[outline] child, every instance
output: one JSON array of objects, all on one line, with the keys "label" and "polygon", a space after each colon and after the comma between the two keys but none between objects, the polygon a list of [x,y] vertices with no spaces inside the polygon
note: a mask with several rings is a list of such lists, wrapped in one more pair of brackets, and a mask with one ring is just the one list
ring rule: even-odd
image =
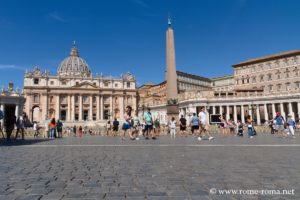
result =
[{"label": "child", "polygon": [[294,134],[295,124],[296,126],[294,119],[292,118],[292,114],[289,114],[288,117],[287,124],[288,128],[288,132],[287,133],[289,137],[290,133],[294,139],[295,137],[295,132]]}]

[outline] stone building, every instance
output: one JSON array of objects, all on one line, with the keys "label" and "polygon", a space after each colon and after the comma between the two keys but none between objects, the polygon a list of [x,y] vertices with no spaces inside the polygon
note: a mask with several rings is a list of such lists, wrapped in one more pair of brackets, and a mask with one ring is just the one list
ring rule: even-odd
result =
[{"label": "stone building", "polygon": [[39,67],[35,67],[32,71],[25,73],[24,80],[24,94],[27,100],[24,110],[28,115],[31,120],[40,122],[53,117],[58,118],[66,122],[84,122],[88,121],[94,124],[103,122],[103,120],[111,119],[115,117],[120,119],[123,115],[125,107],[129,104],[135,110],[137,106],[137,94],[135,77],[131,73],[127,73],[118,77],[114,77],[110,76],[106,77],[101,74],[93,76],[88,64],[84,59],[79,56],[78,50],[74,43],[69,56],[62,61],[58,68],[56,75],[51,75],[47,70],[43,72]]},{"label": "stone building", "polygon": [[[179,115],[183,115],[189,119],[193,113],[198,113],[201,106],[205,107],[209,114],[224,114],[227,119],[233,119],[236,123],[239,119],[244,123],[246,116],[251,115],[258,125],[274,118],[275,114],[279,111],[286,118],[288,114],[292,114],[297,121],[300,119],[300,76],[299,72],[300,66],[300,50],[295,50],[252,59],[233,65],[234,74],[213,78],[207,78],[183,72],[177,72],[177,79]],[[139,109],[146,107],[150,107],[155,118],[159,118],[163,124],[168,122],[166,96],[168,86],[165,81],[155,85],[144,85],[139,88],[139,92],[143,90],[143,94],[140,98],[139,105]]]},{"label": "stone building", "polygon": [[1,89],[0,94],[0,109],[3,113],[5,118],[0,120],[1,124],[1,128],[4,128],[4,119],[5,119],[10,116],[15,116],[15,120],[16,119],[21,115],[23,111],[23,107],[25,103],[25,99],[23,94],[22,93],[17,87],[15,90],[12,82],[10,82],[8,87],[6,90],[3,86]]}]

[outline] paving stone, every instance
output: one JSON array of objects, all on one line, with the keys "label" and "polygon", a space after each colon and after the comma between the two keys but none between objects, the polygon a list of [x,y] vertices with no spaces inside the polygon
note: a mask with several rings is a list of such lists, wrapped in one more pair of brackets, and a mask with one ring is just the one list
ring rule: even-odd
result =
[{"label": "paving stone", "polygon": [[[1,162],[0,171],[0,199],[103,199],[164,199],[245,199],[254,198],[244,195],[214,195],[209,193],[211,188],[221,189],[295,189],[296,193],[294,196],[260,196],[259,199],[300,199],[300,186],[299,182],[300,176],[300,156],[298,147],[252,146],[231,146],[242,144],[268,145],[293,144],[300,144],[300,136],[293,140],[280,140],[270,135],[257,136],[250,143],[248,138],[225,137],[215,134],[216,139],[212,142],[206,141],[199,142],[192,138],[178,138],[172,140],[164,135],[157,140],[123,141],[118,137],[86,136],[82,138],[71,137],[60,140],[45,141],[41,143],[29,144],[14,146],[6,146],[0,139],[0,158]],[[202,146],[206,144],[214,145],[229,145],[227,146]],[[57,147],[47,146],[53,144],[58,145]],[[111,144],[113,146],[100,146]],[[78,145],[76,146],[63,146],[65,145]],[[257,195],[254,199],[258,199]]]}]

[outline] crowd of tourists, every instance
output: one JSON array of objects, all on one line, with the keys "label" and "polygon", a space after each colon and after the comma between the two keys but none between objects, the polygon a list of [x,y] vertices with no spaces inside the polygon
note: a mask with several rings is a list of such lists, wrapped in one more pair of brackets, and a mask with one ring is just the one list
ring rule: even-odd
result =
[{"label": "crowd of tourists", "polygon": [[[53,118],[48,121],[44,124],[44,128],[43,132],[38,122],[33,122],[32,127],[34,137],[42,136],[42,137],[51,139],[58,138],[65,136],[83,137],[85,135],[94,135],[121,136],[122,141],[128,137],[132,140],[139,140],[142,135],[146,140],[151,139],[155,140],[160,136],[161,132],[168,133],[173,140],[177,134],[182,137],[187,137],[190,133],[200,141],[205,137],[208,141],[215,139],[211,135],[211,129],[208,117],[209,116],[204,107],[201,108],[199,114],[195,113],[190,117],[189,122],[183,115],[178,119],[172,117],[166,126],[161,124],[158,118],[153,117],[149,107],[140,118],[137,111],[133,112],[131,107],[127,106],[122,120],[119,122],[117,118],[112,121],[108,120],[105,126],[105,130],[92,128],[84,126],[63,127],[63,124],[61,120]],[[251,139],[256,135],[256,130],[254,125],[254,121],[250,115],[246,117],[244,124],[239,119],[236,124],[232,119],[226,120],[225,114],[222,114],[219,119],[218,127],[223,136],[231,135],[236,136],[243,136],[247,132],[248,137]],[[270,134],[276,134],[281,137],[285,138],[290,137],[295,138],[295,129],[298,128],[292,114],[289,114],[286,121],[279,111],[277,112],[275,118],[265,123],[270,129]],[[26,125],[29,121],[27,115],[24,113],[16,119],[9,120],[5,120],[6,125],[11,124],[12,129],[16,128],[15,138],[19,138],[19,134],[23,140],[25,136],[25,129]]]}]

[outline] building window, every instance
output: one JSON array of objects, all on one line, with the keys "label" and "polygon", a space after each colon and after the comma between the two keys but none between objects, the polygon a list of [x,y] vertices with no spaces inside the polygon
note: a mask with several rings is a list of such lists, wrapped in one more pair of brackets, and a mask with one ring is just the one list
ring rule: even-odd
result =
[{"label": "building window", "polygon": [[252,83],[256,83],[256,77],[252,77]]},{"label": "building window", "polygon": [[269,85],[268,87],[269,91],[272,91],[273,89],[273,85]]},{"label": "building window", "polygon": [[283,62],[285,67],[289,66],[288,65],[288,60],[286,58]]},{"label": "building window", "polygon": [[130,82],[127,82],[127,88],[130,88]]},{"label": "building window", "polygon": [[88,102],[89,104],[89,97],[87,96],[83,96],[82,99],[83,103],[87,104]]},{"label": "building window", "polygon": [[299,58],[295,57],[293,59],[293,65],[297,65],[298,63],[298,59]]},{"label": "building window", "polygon": [[286,89],[288,92],[291,88],[290,87],[290,83],[286,83]]},{"label": "building window", "polygon": [[62,81],[61,83],[62,85],[66,85],[66,81]]},{"label": "building window", "polygon": [[79,82],[76,82],[76,86],[79,85]]},{"label": "building window", "polygon": [[50,85],[54,85],[54,81],[50,81]]},{"label": "building window", "polygon": [[260,75],[260,82],[263,82],[264,80],[264,75]]},{"label": "building window", "polygon": [[278,68],[280,67],[279,62],[280,61],[276,61],[275,63],[275,67]]},{"label": "building window", "polygon": [[39,95],[38,94],[34,94],[34,98],[33,99],[34,103],[39,103]]},{"label": "building window", "polygon": [[277,91],[281,91],[281,84],[277,84]]},{"label": "building window", "polygon": [[34,78],[34,84],[37,85],[39,84],[39,79],[38,78]]},{"label": "building window", "polygon": [[272,74],[268,74],[268,81],[271,81],[272,79]]},{"label": "building window", "polygon": [[50,103],[54,103],[54,97],[52,96],[50,96]]},{"label": "building window", "polygon": [[96,86],[96,83],[94,81],[93,85]]},{"label": "building window", "polygon": [[97,97],[93,96],[93,103],[96,103],[96,98]]},{"label": "building window", "polygon": [[106,87],[108,87],[108,82],[105,82],[104,85]]},{"label": "building window", "polygon": [[296,66],[293,71],[294,71],[295,76],[298,76],[299,74],[299,70]]},{"label": "building window", "polygon": [[61,103],[66,104],[67,102],[67,97],[65,96],[61,96],[60,99],[61,97],[60,101]]},{"label": "building window", "polygon": [[115,82],[115,88],[119,87],[118,86],[117,82],[116,84]]},{"label": "building window", "polygon": [[300,89],[300,82],[295,82],[295,87],[296,89]]},{"label": "building window", "polygon": [[272,67],[271,63],[269,63],[267,64],[268,68],[268,69],[272,69]]}]

